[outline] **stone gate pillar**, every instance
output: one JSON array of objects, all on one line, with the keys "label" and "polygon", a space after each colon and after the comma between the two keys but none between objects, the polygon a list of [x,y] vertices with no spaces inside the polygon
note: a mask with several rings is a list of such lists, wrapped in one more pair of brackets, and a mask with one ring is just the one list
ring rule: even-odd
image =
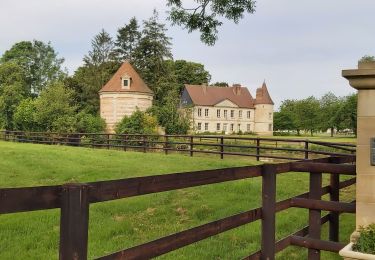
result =
[{"label": "stone gate pillar", "polygon": [[349,80],[349,84],[354,88],[358,90],[357,132],[357,152],[356,167],[357,173],[356,196],[356,227],[368,225],[375,222],[375,165],[371,165],[370,154],[371,156],[370,146],[371,138],[375,138],[375,62],[360,62],[358,65],[358,69],[346,70],[342,70],[342,76]]}]

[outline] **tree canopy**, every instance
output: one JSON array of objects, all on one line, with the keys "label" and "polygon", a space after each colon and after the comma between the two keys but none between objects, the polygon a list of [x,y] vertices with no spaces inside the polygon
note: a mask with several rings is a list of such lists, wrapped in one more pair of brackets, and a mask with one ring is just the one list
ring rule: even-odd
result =
[{"label": "tree canopy", "polygon": [[208,45],[214,45],[218,37],[218,29],[223,23],[220,18],[225,18],[236,23],[243,17],[245,13],[255,13],[255,0],[195,0],[197,6],[187,7],[184,5],[182,0],[167,0],[167,4],[170,8],[169,13],[169,18],[173,24],[181,26],[185,28],[190,32],[198,30],[201,35],[201,41]]}]

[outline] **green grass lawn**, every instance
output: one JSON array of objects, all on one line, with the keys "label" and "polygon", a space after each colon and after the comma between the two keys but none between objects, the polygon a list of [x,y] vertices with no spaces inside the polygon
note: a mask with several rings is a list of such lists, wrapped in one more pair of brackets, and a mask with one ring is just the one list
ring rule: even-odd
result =
[{"label": "green grass lawn", "polygon": [[[260,206],[261,200],[261,178],[253,178],[246,180],[242,180],[135,197],[102,203],[92,204],[90,208],[89,239],[89,258],[97,257],[212,221]],[[0,187],[13,187],[32,186],[104,180],[158,174],[248,165],[256,164],[251,158],[244,158],[240,160],[236,157],[219,160],[217,156],[191,157],[183,155],[173,154],[126,152],[106,150],[0,142]],[[0,215],[0,259],[36,259],[58,259],[59,217],[58,209],[32,212]],[[260,243],[260,222],[257,221],[199,242],[160,257],[162,259],[240,259],[259,249]],[[281,200],[308,190],[308,173],[288,173],[277,176],[277,199]],[[299,209],[289,209],[277,215],[277,238],[281,238],[307,224],[307,210]],[[343,214],[341,218],[341,241],[347,242],[351,233],[354,229],[354,215]],[[278,259],[306,259],[306,249],[291,247],[278,255]],[[343,191],[343,197],[349,200],[353,198],[353,189]],[[336,254],[323,253],[322,259],[340,259]],[[325,224],[322,237],[327,237]]]}]

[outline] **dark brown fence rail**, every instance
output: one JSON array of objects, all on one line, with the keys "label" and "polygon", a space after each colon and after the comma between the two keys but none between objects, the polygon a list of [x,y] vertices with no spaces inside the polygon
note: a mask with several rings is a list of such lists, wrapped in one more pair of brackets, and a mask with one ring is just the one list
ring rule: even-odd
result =
[{"label": "dark brown fence rail", "polygon": [[262,158],[281,160],[293,160],[310,159],[325,156],[344,156],[348,154],[355,154],[355,144],[325,142],[309,140],[295,139],[250,137],[224,136],[178,135],[152,135],[130,134],[111,134],[89,133],[65,133],[37,132],[5,131],[0,131],[0,140],[19,142],[77,146],[107,149],[116,149],[125,151],[129,150],[133,150],[145,152],[158,151],[167,154],[171,152],[177,152],[188,153],[191,157],[195,154],[212,154],[217,155],[222,159],[226,156],[242,156],[255,157],[258,161]]},{"label": "dark brown fence rail", "polygon": [[[281,251],[290,245],[294,245],[309,248],[309,259],[320,259],[320,250],[338,252],[344,245],[338,242],[339,228],[339,214],[344,212],[349,213],[355,212],[355,202],[348,203],[339,201],[339,190],[354,184],[357,180],[353,178],[340,182],[339,175],[355,175],[355,156],[348,155],[344,157],[329,157],[305,161],[230,168],[132,178],[117,180],[38,187],[0,189],[0,214],[56,208],[61,208],[59,259],[87,259],[89,204],[141,195],[191,187],[257,177],[262,177],[262,207],[253,209],[180,232],[140,245],[104,256],[97,259],[146,259],[158,256],[240,226],[260,220],[262,225],[261,244],[260,250],[244,258],[247,259],[274,259],[276,253]],[[275,221],[276,213],[292,207],[305,208],[309,210],[309,225],[278,241],[275,240]],[[276,201],[276,180],[278,174],[286,173],[291,171],[306,172],[310,177],[310,187],[309,192],[280,201]],[[321,225],[329,222],[329,241],[321,240]],[[330,185],[322,187],[322,173],[330,174]],[[321,200],[324,194],[330,194],[330,200]],[[322,217],[321,210],[330,212]]]}]

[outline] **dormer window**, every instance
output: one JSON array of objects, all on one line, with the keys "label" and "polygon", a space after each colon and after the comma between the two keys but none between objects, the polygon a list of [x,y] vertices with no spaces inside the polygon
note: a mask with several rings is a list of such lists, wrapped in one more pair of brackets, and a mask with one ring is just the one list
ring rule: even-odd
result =
[{"label": "dormer window", "polygon": [[131,81],[131,80],[130,76],[126,75],[123,75],[121,78],[122,85],[122,89],[130,89]]},{"label": "dormer window", "polygon": [[129,80],[128,79],[124,79],[123,81],[123,85],[124,87],[128,87],[129,85]]}]

